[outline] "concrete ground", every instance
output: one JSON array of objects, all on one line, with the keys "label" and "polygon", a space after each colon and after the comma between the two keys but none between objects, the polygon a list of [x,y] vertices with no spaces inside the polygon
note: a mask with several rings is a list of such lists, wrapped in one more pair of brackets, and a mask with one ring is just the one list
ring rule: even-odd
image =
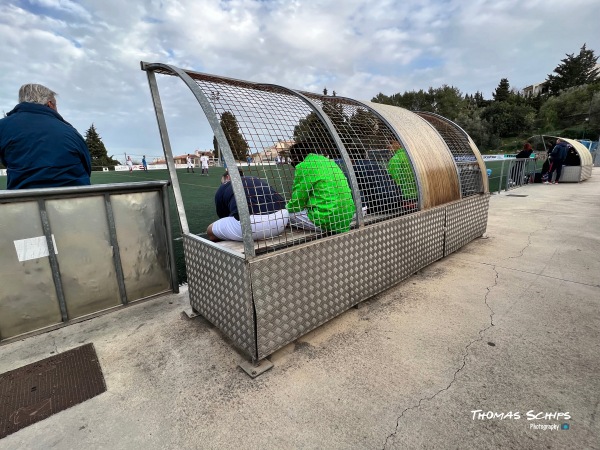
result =
[{"label": "concrete ground", "polygon": [[[0,449],[35,448],[72,448],[149,449],[168,448],[249,449],[538,448],[600,448],[600,169],[596,168],[592,179],[580,184],[532,185],[491,197],[488,234],[369,301],[360,309],[352,309],[271,356],[274,368],[253,381],[237,365],[242,358],[216,330],[201,318],[190,320],[181,315],[187,300],[186,290],[84,322],[0,347],[0,373],[92,341],[99,356],[108,388],[107,392],[0,440]],[[542,425],[561,425],[568,422],[570,430],[544,430]],[[479,419],[476,410],[497,415],[495,419]],[[544,413],[567,413],[570,419],[552,417],[544,418]]]}]

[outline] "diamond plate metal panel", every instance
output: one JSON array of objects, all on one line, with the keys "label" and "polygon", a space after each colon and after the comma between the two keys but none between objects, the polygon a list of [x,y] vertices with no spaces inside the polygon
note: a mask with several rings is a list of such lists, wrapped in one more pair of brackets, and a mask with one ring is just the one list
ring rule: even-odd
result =
[{"label": "diamond plate metal panel", "polygon": [[582,166],[563,166],[561,174],[560,182],[570,182],[577,183],[581,181],[582,177]]},{"label": "diamond plate metal panel", "polygon": [[192,307],[217,327],[233,341],[235,345],[252,358],[256,358],[255,334],[250,275],[245,259],[215,247],[192,235],[183,235],[183,241],[189,288],[189,298]]},{"label": "diamond plate metal panel", "polygon": [[472,240],[484,234],[486,230],[487,224],[489,201],[489,194],[483,194],[466,199],[446,206],[447,215],[446,218],[446,239],[444,256],[452,253]]},{"label": "diamond plate metal panel", "polygon": [[440,207],[384,222],[257,259],[251,261],[252,285],[257,321],[257,331],[258,360],[263,358],[362,301],[392,286],[418,270],[443,256],[445,208]]}]

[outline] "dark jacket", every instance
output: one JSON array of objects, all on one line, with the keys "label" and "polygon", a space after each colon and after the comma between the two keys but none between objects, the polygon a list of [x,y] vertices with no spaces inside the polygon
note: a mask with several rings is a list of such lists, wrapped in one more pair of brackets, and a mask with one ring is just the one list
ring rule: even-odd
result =
[{"label": "dark jacket", "polygon": [[529,158],[533,152],[533,150],[521,150],[515,157],[516,159]]},{"label": "dark jacket", "polygon": [[[382,213],[389,212],[401,208],[403,199],[401,188],[393,179],[388,172],[375,161],[359,159],[352,161],[353,168],[356,176],[358,185],[360,192],[362,205],[368,208],[368,213]],[[342,160],[336,160],[347,177],[345,165]]]},{"label": "dark jacket", "polygon": [[550,159],[553,161],[564,161],[567,155],[569,146],[566,142],[561,142],[555,145],[550,154]]},{"label": "dark jacket", "polygon": [[[285,208],[285,199],[271,187],[266,181],[256,177],[244,176],[242,180],[250,214],[269,214]],[[219,218],[230,217],[234,217],[239,221],[239,215],[231,181],[221,185],[215,194],[215,201],[216,211]]]},{"label": "dark jacket", "polygon": [[7,189],[20,189],[86,185],[90,184],[91,163],[88,149],[81,135],[53,109],[44,105],[23,102],[19,104],[0,121],[0,159],[7,168]]}]

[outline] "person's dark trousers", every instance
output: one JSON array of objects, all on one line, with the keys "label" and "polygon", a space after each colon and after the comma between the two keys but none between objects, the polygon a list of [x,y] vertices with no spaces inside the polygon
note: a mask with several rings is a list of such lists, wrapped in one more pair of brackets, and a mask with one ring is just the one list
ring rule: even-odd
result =
[{"label": "person's dark trousers", "polygon": [[548,181],[552,183],[552,177],[554,172],[556,171],[556,177],[554,181],[558,182],[560,178],[562,170],[562,167],[564,163],[564,160],[555,160],[553,161],[552,161],[550,170],[548,174]]}]

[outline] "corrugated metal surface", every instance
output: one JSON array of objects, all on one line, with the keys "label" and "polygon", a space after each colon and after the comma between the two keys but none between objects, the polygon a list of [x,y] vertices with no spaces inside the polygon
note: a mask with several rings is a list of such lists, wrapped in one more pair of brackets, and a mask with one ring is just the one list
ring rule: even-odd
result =
[{"label": "corrugated metal surface", "polygon": [[377,111],[390,123],[400,136],[413,162],[421,184],[422,208],[426,209],[460,199],[461,197],[459,181],[456,166],[450,150],[442,138],[428,122],[410,111],[400,108],[371,102],[367,104]]}]

